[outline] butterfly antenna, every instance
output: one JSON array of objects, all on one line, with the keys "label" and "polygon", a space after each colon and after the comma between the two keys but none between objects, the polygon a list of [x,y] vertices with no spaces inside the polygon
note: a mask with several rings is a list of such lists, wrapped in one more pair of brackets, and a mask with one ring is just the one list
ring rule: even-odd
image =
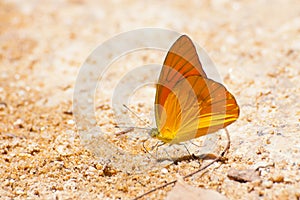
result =
[{"label": "butterfly antenna", "polygon": [[149,130],[151,130],[150,126],[149,128],[147,127],[148,128],[144,127],[140,127],[128,126],[124,126],[116,125],[115,128],[120,128],[133,129]]},{"label": "butterfly antenna", "polygon": [[[151,129],[152,127],[149,126],[148,122],[144,120],[133,111],[126,105],[124,103],[123,106],[135,116],[147,126]],[[143,129],[142,127],[141,129]]]},{"label": "butterfly antenna", "polygon": [[125,130],[124,130],[116,133],[114,134],[118,136],[123,135],[134,130],[135,129],[147,130],[149,131],[152,129],[150,128],[138,127],[122,126],[116,125],[115,128],[125,128]]}]

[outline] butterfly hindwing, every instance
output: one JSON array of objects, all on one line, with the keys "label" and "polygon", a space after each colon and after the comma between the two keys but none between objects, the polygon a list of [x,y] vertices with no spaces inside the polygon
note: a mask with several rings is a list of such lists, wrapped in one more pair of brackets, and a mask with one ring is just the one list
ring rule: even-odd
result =
[{"label": "butterfly hindwing", "polygon": [[178,82],[168,96],[165,103],[165,112],[163,112],[162,116],[164,123],[160,125],[159,129],[161,138],[165,138],[165,142],[172,143],[176,143],[196,138],[216,131],[234,122],[239,117],[239,110],[234,96],[229,92],[226,89],[223,85],[212,80],[204,78],[200,76],[190,76]]}]

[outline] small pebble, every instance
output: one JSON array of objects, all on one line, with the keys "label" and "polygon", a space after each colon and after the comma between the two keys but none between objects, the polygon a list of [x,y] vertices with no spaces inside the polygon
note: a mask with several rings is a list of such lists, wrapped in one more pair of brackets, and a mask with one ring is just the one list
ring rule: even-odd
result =
[{"label": "small pebble", "polygon": [[262,186],[269,189],[272,188],[273,184],[273,182],[271,181],[263,181],[262,184]]},{"label": "small pebble", "polygon": [[279,174],[277,175],[275,175],[271,177],[271,180],[276,183],[279,183],[284,182],[284,176]]},{"label": "small pebble", "polygon": [[68,124],[72,125],[76,123],[75,122],[74,120],[68,120],[67,123]]},{"label": "small pebble", "polygon": [[20,189],[16,189],[16,193],[17,195],[21,195],[24,194],[24,190],[19,188]]},{"label": "small pebble", "polygon": [[102,170],[103,169],[103,165],[102,165],[98,163],[97,162],[96,166],[95,166],[97,170]]},{"label": "small pebble", "polygon": [[169,171],[165,168],[162,168],[161,171],[163,174],[167,174],[168,172]]}]

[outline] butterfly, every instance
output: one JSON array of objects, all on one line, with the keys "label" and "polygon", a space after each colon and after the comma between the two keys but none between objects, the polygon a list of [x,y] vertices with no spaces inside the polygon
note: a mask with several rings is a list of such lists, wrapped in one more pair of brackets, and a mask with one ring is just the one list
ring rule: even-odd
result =
[{"label": "butterfly", "polygon": [[239,116],[239,107],[235,98],[222,84],[208,78],[202,67],[202,65],[197,54],[196,48],[190,38],[186,35],[181,35],[171,47],[167,54],[156,86],[155,109],[155,116],[157,128],[152,128],[150,132],[150,137],[158,139],[165,143],[174,144],[186,141],[215,132],[227,126],[237,120]]}]

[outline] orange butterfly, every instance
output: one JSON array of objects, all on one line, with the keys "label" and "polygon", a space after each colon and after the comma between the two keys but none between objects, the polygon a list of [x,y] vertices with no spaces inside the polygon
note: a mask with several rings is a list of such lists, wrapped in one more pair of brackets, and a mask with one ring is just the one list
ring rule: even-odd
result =
[{"label": "orange butterfly", "polygon": [[191,40],[188,36],[182,34],[175,42],[170,49],[165,59],[156,88],[155,109],[155,115],[157,128],[151,129],[150,134],[151,137],[159,139],[163,142],[173,144],[193,139],[214,132],[227,126],[237,120],[239,113],[239,107],[234,97],[223,85],[208,78],[202,68],[196,49]]}]

